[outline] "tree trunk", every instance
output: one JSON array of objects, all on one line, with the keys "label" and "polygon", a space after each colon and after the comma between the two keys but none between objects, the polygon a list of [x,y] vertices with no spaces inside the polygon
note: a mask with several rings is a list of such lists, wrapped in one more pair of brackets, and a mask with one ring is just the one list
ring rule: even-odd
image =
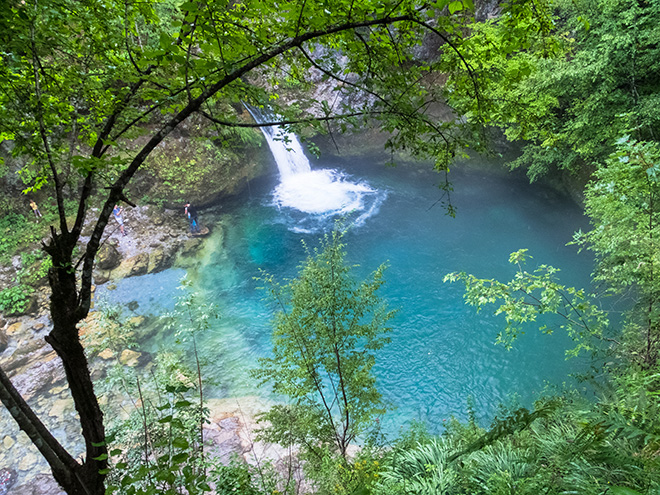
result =
[{"label": "tree trunk", "polygon": [[86,451],[84,463],[76,468],[74,483],[65,486],[60,478],[55,477],[69,495],[103,495],[105,491],[104,482],[106,476],[103,472],[107,467],[107,451],[103,415],[95,394],[87,359],[80,341],[77,325],[87,314],[79,310],[80,304],[76,281],[76,273],[72,263],[72,255],[75,244],[75,236],[65,235],[53,235],[51,242],[45,249],[53,258],[53,266],[49,272],[49,282],[52,290],[50,310],[53,322],[53,329],[46,338],[61,359],[82,430]]}]

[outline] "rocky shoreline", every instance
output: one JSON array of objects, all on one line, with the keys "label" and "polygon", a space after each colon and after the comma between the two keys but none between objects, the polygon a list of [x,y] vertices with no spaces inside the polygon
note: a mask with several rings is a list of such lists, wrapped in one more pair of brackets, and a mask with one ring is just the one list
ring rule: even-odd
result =
[{"label": "rocky shoreline", "polygon": [[[49,313],[49,288],[41,287],[36,292],[28,314],[0,318],[0,364],[21,394],[69,452],[77,456],[83,452],[77,417],[67,385],[61,361],[43,338],[52,328]],[[106,230],[106,237],[98,256],[93,283],[111,288],[112,282],[123,278],[158,272],[174,266],[189,266],[194,260],[194,256],[203,246],[205,239],[191,236],[182,211],[160,210],[151,206],[124,209],[127,236],[122,236],[112,219]],[[225,463],[234,455],[241,456],[246,462],[259,463],[266,457],[276,464],[290,462],[290,456],[278,447],[255,442],[252,433],[255,424],[254,415],[266,409],[269,405],[254,396],[237,399],[209,399],[211,419],[204,432],[209,451]],[[3,426],[0,435],[0,495],[58,495],[63,494],[50,474],[50,469],[25,433],[21,432],[4,406],[0,412],[0,422]],[[118,359],[127,366],[140,366],[151,357],[127,348]],[[112,358],[112,354],[100,352],[89,359],[94,374],[102,375],[105,360]],[[99,314],[91,311],[87,325],[81,326],[81,334],[93,332],[94,321]],[[215,237],[221,236],[222,220],[211,225]],[[0,283],[12,276],[12,269],[5,269],[0,275]],[[12,263],[14,272],[20,268],[19,258]]]}]

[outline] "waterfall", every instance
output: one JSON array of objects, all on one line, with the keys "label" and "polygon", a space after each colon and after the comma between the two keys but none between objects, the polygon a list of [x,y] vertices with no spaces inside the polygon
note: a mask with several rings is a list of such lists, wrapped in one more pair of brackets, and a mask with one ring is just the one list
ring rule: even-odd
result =
[{"label": "waterfall", "polygon": [[[276,161],[281,178],[284,180],[298,174],[311,172],[311,167],[300,142],[295,134],[288,133],[280,126],[273,126],[269,127],[262,127],[261,129],[267,141],[268,146]],[[250,109],[250,113],[254,116],[258,123],[264,121],[262,117],[257,118],[257,109]]]},{"label": "waterfall", "polygon": [[[366,219],[375,214],[386,196],[385,192],[373,188],[365,182],[352,180],[347,174],[335,169],[323,169],[313,170],[296,135],[285,131],[281,126],[260,127],[279,170],[280,182],[273,192],[273,204],[287,215],[290,230],[298,232],[315,232],[323,229],[332,223],[336,217],[350,218],[352,225],[362,225]],[[245,106],[258,123],[278,118],[266,114],[253,107]]]}]

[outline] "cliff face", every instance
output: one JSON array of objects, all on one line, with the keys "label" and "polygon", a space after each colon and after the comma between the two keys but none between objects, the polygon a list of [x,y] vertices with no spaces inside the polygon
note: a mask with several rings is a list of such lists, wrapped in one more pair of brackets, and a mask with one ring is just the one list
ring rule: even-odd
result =
[{"label": "cliff face", "polygon": [[137,201],[171,207],[179,207],[186,201],[194,202],[197,206],[202,207],[216,203],[224,197],[239,193],[249,181],[266,172],[265,158],[266,147],[260,147],[261,133],[257,130],[252,131],[254,136],[247,142],[236,139],[223,139],[217,132],[214,126],[204,119],[195,117],[184,123],[151,153],[144,166],[130,186],[133,199]]}]

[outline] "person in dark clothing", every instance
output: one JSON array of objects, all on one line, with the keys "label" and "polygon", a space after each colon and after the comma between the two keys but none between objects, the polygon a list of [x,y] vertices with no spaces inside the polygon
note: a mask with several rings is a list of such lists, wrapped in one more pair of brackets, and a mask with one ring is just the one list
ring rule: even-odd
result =
[{"label": "person in dark clothing", "polygon": [[186,203],[185,208],[185,213],[189,219],[190,225],[190,233],[199,233],[200,231],[198,220],[198,216],[197,209],[189,203]]}]

